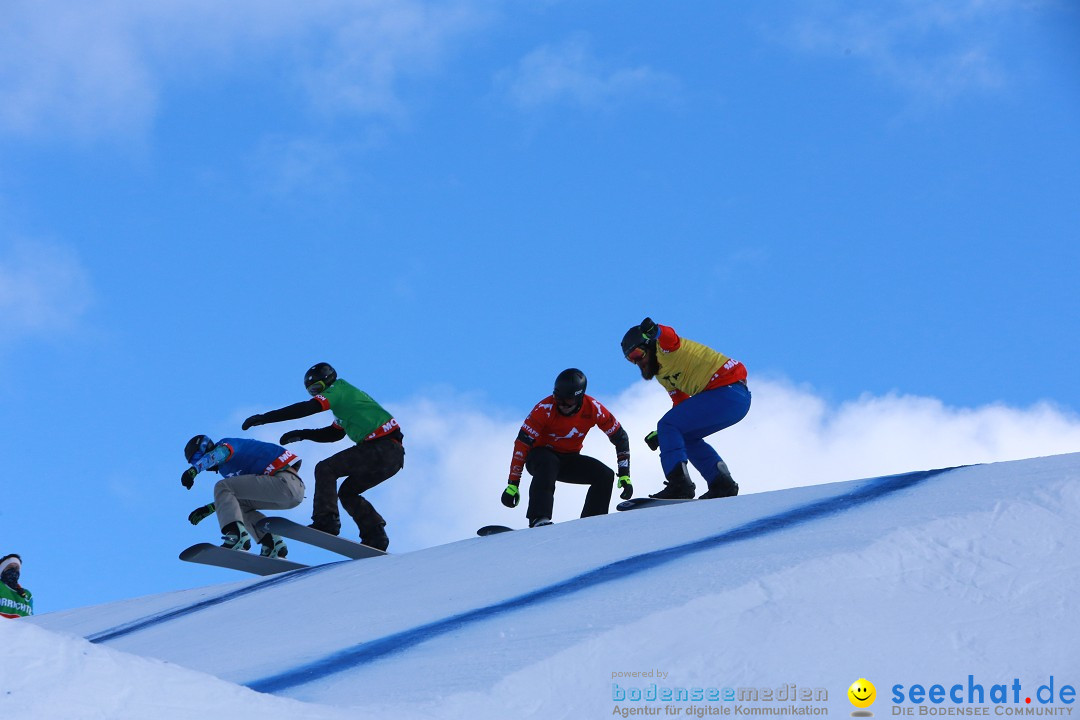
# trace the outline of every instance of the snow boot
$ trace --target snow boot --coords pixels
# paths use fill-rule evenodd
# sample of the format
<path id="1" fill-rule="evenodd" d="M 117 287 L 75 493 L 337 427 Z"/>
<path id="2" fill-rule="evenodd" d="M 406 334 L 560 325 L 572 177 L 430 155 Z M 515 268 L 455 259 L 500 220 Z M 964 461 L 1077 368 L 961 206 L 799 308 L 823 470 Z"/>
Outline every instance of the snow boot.
<path id="1" fill-rule="evenodd" d="M 531 519 L 530 518 L 529 527 L 532 528 L 547 526 L 552 525 L 553 523 L 550 518 L 544 517 L 540 517 Z"/>
<path id="2" fill-rule="evenodd" d="M 389 539 L 385 531 L 386 520 L 381 516 L 368 500 L 359 495 L 353 496 L 346 495 L 341 497 L 341 502 L 346 511 L 354 521 L 357 526 L 362 544 L 384 551 L 388 548 Z"/>
<path id="3" fill-rule="evenodd" d="M 228 549 L 246 551 L 251 548 L 251 539 L 246 529 L 243 524 L 233 521 L 226 525 L 222 530 L 222 542 L 221 547 Z"/>
<path id="4" fill-rule="evenodd" d="M 389 544 L 389 539 L 384 529 L 385 521 L 365 528 L 361 532 L 361 542 L 365 545 L 385 552 Z"/>
<path id="5" fill-rule="evenodd" d="M 729 497 L 738 495 L 739 488 L 738 484 L 734 481 L 725 462 L 722 460 L 717 463 L 718 474 L 716 478 L 709 483 L 708 491 L 701 495 L 698 499 L 709 499 Z"/>
<path id="6" fill-rule="evenodd" d="M 266 533 L 261 541 L 261 549 L 260 554 L 263 557 L 278 558 L 285 558 L 288 553 L 288 549 L 282 537 L 270 533 Z"/>
<path id="7" fill-rule="evenodd" d="M 687 462 L 684 461 L 678 464 L 666 477 L 665 488 L 657 493 L 648 496 L 655 499 L 693 499 L 696 488 L 688 473 Z"/>
<path id="8" fill-rule="evenodd" d="M 321 515 L 312 517 L 313 522 L 308 525 L 308 527 L 335 536 L 339 535 L 340 529 L 340 519 L 336 517 L 326 516 Z"/>

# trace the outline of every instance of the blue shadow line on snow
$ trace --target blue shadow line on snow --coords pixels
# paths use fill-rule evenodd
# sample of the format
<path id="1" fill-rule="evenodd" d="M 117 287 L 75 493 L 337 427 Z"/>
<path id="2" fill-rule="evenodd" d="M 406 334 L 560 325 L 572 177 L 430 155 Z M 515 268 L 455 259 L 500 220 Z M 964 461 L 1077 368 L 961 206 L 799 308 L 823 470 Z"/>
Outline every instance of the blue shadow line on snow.
<path id="1" fill-rule="evenodd" d="M 219 605 L 278 584 L 291 582 L 309 574 L 339 564 L 335 562 L 329 564 L 303 568 L 271 576 L 265 580 L 251 584 L 251 585 L 175 609 L 159 613 L 127 623 L 87 636 L 87 640 L 92 643 L 102 643 L 117 639 L 136 632 Z"/>
<path id="2" fill-rule="evenodd" d="M 245 683 L 247 687 L 260 692 L 275 693 L 322 679 L 340 672 L 379 660 L 476 622 L 574 594 L 581 591 L 647 571 L 699 552 L 761 536 L 841 513 L 895 492 L 909 488 L 956 467 L 877 478 L 852 491 L 759 519 L 703 539 L 623 559 L 559 582 L 492 605 L 475 609 L 357 645 L 313 662 L 271 676 Z"/>

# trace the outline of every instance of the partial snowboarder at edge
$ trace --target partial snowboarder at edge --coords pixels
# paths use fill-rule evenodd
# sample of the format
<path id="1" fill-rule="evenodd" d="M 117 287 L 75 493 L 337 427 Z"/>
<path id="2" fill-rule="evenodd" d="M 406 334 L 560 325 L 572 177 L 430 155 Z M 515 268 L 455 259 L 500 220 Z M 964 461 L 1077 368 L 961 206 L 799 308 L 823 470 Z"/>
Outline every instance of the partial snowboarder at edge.
<path id="1" fill-rule="evenodd" d="M 27 617 L 33 615 L 33 597 L 31 592 L 20 585 L 22 561 L 21 556 L 13 553 L 0 557 L 0 617 L 9 618 Z"/>

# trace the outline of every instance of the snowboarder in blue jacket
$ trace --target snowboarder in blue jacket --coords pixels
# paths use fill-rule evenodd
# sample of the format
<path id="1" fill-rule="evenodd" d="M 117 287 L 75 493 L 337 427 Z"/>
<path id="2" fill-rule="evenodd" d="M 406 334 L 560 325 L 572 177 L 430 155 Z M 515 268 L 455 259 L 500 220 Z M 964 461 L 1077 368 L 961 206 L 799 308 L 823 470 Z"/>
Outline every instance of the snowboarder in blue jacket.
<path id="1" fill-rule="evenodd" d="M 196 524 L 216 511 L 221 529 L 224 548 L 248 551 L 251 546 L 250 536 L 254 535 L 262 546 L 261 555 L 268 557 L 286 557 L 287 549 L 283 539 L 270 533 L 258 536 L 257 523 L 265 517 L 258 509 L 290 509 L 300 504 L 304 497 L 305 487 L 298 474 L 301 461 L 295 454 L 279 445 L 250 439 L 225 438 L 216 443 L 207 435 L 198 435 L 189 440 L 185 448 L 185 458 L 192 465 L 181 475 L 181 483 L 190 490 L 198 473 L 209 470 L 218 472 L 222 477 L 214 486 L 214 502 L 196 509 L 189 516 L 189 522 Z"/>

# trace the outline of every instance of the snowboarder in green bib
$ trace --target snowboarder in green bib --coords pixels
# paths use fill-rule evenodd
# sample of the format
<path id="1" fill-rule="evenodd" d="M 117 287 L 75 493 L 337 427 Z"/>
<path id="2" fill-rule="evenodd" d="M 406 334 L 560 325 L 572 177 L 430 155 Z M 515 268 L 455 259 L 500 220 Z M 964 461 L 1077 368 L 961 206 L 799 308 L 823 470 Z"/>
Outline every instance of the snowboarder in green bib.
<path id="1" fill-rule="evenodd" d="M 0 617 L 9 618 L 25 617 L 33 615 L 33 600 L 32 593 L 18 584 L 21 572 L 21 557 L 17 554 L 9 554 L 0 559 Z"/>
<path id="2" fill-rule="evenodd" d="M 404 465 L 403 435 L 395 418 L 367 394 L 337 376 L 335 369 L 327 363 L 318 363 L 307 371 L 303 382 L 312 399 L 246 418 L 242 426 L 245 431 L 254 426 L 302 418 L 330 409 L 335 417 L 332 425 L 320 429 L 290 430 L 282 435 L 279 442 L 283 445 L 302 440 L 330 443 L 349 437 L 355 445 L 319 462 L 314 469 L 315 486 L 311 527 L 336 536 L 341 531 L 337 499 L 356 523 L 363 543 L 384 551 L 390 544 L 385 529 L 386 521 L 362 494 L 396 474 Z M 339 490 L 336 481 L 345 476 Z"/>

